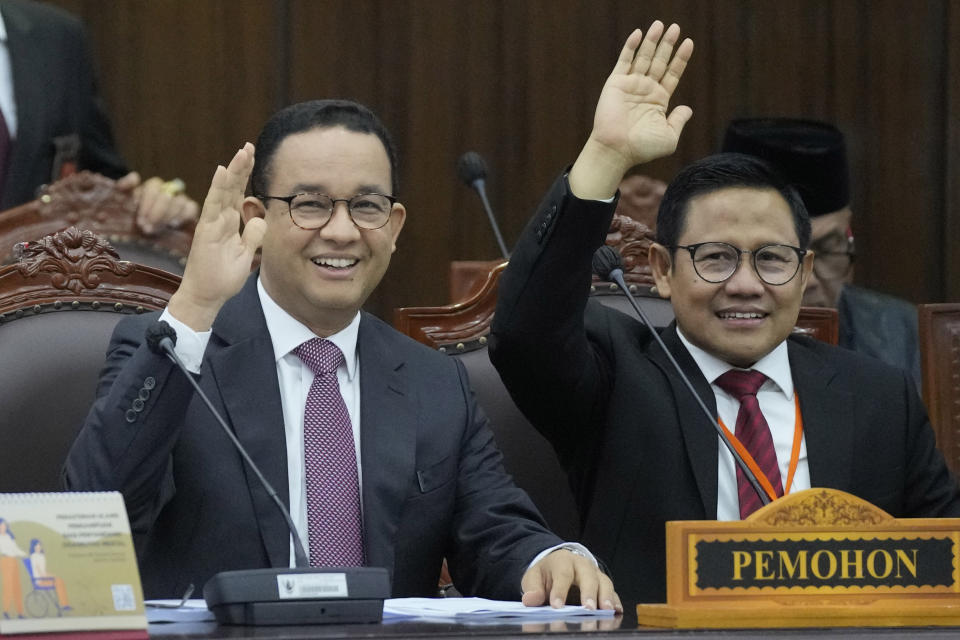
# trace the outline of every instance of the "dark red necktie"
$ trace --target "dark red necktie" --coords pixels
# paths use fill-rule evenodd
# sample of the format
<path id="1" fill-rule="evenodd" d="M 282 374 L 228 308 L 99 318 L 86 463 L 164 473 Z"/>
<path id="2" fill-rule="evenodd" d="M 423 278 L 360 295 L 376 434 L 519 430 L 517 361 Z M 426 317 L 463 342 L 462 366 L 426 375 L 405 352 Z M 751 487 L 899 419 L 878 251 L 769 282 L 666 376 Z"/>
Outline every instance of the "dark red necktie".
<path id="1" fill-rule="evenodd" d="M 766 379 L 765 375 L 757 371 L 730 370 L 717 378 L 715 384 L 738 400 L 740 404 L 735 430 L 735 436 L 745 447 L 773 487 L 777 497 L 782 496 L 783 492 L 780 473 L 775 449 L 769 427 L 760 409 L 756 394 Z M 740 518 L 744 519 L 764 504 L 738 465 L 737 470 L 737 479 L 740 513 Z"/>
<path id="2" fill-rule="evenodd" d="M 352 427 L 347 409 L 340 392 L 336 370 L 345 361 L 342 352 L 330 341 L 314 338 L 297 347 L 294 351 L 315 374 L 306 402 L 304 417 L 304 445 L 310 565 L 315 567 L 342 566 L 362 566 L 364 562 L 363 534 L 359 492 L 358 468 Z"/>

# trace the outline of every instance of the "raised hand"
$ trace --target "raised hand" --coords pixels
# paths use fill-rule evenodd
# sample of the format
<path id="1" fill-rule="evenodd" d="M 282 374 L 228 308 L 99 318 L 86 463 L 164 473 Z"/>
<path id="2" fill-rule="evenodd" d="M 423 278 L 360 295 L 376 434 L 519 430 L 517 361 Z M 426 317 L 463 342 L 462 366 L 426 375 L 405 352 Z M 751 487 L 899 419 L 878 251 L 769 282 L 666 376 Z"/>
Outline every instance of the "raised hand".
<path id="1" fill-rule="evenodd" d="M 664 32 L 663 22 L 655 21 L 644 36 L 639 29 L 630 34 L 611 73 L 602 90 L 595 113 L 593 130 L 570 174 L 570 185 L 575 195 L 584 198 L 607 198 L 612 196 L 624 174 L 629 168 L 670 154 L 675 150 L 683 127 L 693 114 L 688 106 L 678 106 L 669 111 L 669 102 L 693 52 L 693 42 L 688 37 L 677 47 L 680 29 L 675 23 Z"/>
<path id="2" fill-rule="evenodd" d="M 241 289 L 249 273 L 254 254 L 261 244 L 266 228 L 263 218 L 250 219 L 240 234 L 241 211 L 245 188 L 254 164 L 254 146 L 247 142 L 235 155 L 227 167 L 218 166 L 213 178 L 199 217 L 181 285 L 170 301 L 167 309 L 177 319 L 197 331 L 208 330 L 223 304 Z"/>

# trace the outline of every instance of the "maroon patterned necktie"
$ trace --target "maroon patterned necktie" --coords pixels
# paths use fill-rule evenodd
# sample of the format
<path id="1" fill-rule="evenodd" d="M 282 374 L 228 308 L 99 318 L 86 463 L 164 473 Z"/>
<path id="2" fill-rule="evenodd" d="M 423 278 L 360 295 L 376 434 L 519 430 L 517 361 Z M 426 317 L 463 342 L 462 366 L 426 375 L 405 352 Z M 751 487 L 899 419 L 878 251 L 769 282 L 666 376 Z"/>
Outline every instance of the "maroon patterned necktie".
<path id="1" fill-rule="evenodd" d="M 315 375 L 307 397 L 304 416 L 304 448 L 310 565 L 316 567 L 339 566 L 362 566 L 364 562 L 362 520 L 359 495 L 358 470 L 353 432 L 348 412 L 340 392 L 336 370 L 345 361 L 342 352 L 330 341 L 314 338 L 296 347 L 295 352 Z"/>
<path id="2" fill-rule="evenodd" d="M 780 473 L 775 449 L 769 427 L 760 409 L 756 394 L 766 379 L 765 375 L 757 371 L 730 370 L 717 378 L 715 384 L 738 400 L 740 404 L 735 430 L 735 435 L 754 459 L 761 471 L 766 475 L 778 498 L 783 495 Z M 740 518 L 744 519 L 764 504 L 738 465 L 737 470 L 737 479 L 740 513 Z"/>

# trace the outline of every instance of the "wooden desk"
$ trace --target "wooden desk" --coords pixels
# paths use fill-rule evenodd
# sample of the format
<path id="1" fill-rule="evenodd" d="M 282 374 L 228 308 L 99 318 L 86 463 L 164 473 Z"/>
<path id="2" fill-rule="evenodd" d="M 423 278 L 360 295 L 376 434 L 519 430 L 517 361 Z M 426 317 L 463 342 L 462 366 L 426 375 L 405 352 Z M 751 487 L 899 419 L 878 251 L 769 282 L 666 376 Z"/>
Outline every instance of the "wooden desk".
<path id="1" fill-rule="evenodd" d="M 735 638 L 776 638 L 780 640 L 809 640 L 824 638 L 841 638 L 845 640 L 881 640 L 906 639 L 910 640 L 960 638 L 960 628 L 837 629 L 741 630 L 671 630 L 646 628 L 637 628 L 635 616 L 625 615 L 613 621 L 561 622 L 550 625 L 468 625 L 406 621 L 373 625 L 339 625 L 304 627 L 220 627 L 213 623 L 158 624 L 150 625 L 150 638 L 159 640 L 224 639 L 259 638 L 275 640 L 336 639 L 350 639 L 369 638 L 391 640 L 403 638 L 425 638 L 429 640 L 460 640 L 480 638 L 492 638 L 497 640 L 520 639 L 528 640 L 540 637 L 602 637 L 617 640 L 635 638 L 646 640 L 676 640 L 680 638 L 728 639 Z M 619 625 L 616 629 L 598 629 L 599 624 L 612 626 Z"/>

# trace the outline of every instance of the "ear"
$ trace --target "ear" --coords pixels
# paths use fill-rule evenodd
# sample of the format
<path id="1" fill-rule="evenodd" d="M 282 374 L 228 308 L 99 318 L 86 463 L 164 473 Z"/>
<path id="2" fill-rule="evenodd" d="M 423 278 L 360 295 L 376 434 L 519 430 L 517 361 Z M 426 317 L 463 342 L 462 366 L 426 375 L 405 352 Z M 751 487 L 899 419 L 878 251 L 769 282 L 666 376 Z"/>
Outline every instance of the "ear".
<path id="1" fill-rule="evenodd" d="M 669 299 L 671 290 L 670 285 L 672 274 L 672 259 L 669 249 L 657 243 L 652 243 L 648 252 L 648 259 L 655 282 L 657 291 L 660 297 L 664 299 Z"/>
<path id="2" fill-rule="evenodd" d="M 405 222 L 406 212 L 404 205 L 400 203 L 395 203 L 392 209 L 390 219 L 387 225 L 388 231 L 391 235 L 392 246 L 391 253 L 396 250 L 396 241 Z"/>
<path id="3" fill-rule="evenodd" d="M 260 199 L 250 196 L 248 196 L 243 200 L 241 213 L 244 224 L 254 218 L 265 218 L 266 214 L 266 210 L 264 204 Z"/>

